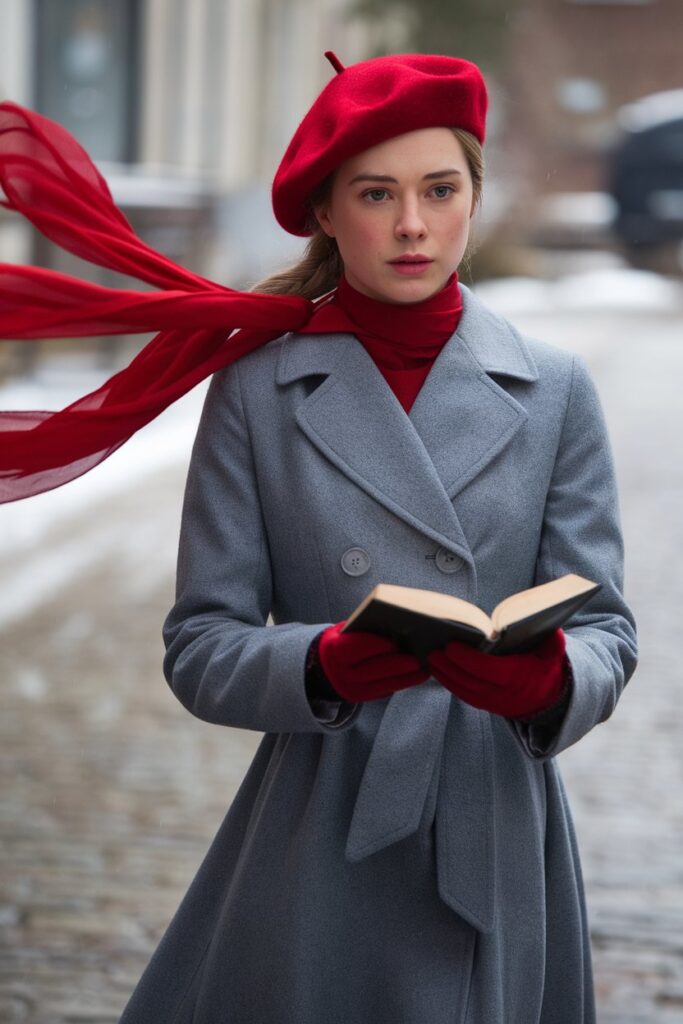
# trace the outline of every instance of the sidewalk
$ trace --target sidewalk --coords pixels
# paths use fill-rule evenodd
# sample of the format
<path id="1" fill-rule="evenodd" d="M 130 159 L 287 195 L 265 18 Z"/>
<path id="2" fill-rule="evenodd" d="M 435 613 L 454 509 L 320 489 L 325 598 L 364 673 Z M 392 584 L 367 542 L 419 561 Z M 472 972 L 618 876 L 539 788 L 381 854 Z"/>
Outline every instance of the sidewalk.
<path id="1" fill-rule="evenodd" d="M 0 1024 L 113 1024 L 213 838 L 260 739 L 260 734 L 215 727 L 193 719 L 172 696 L 161 674 L 161 623 L 173 600 L 173 575 L 186 455 L 149 470 L 130 487 L 111 487 L 52 518 L 48 501 L 28 559 L 15 508 L 15 542 L 0 548 L 0 673 L 3 711 L 0 721 Z M 632 314 L 614 319 L 586 316 L 562 324 L 561 344 L 574 344 L 587 357 L 603 397 L 618 466 L 628 559 L 627 593 L 638 616 L 642 664 L 613 717 L 560 758 L 575 817 L 586 877 L 601 1024 L 673 1024 L 683 1019 L 683 718 L 677 638 L 683 595 L 683 466 L 677 453 L 683 422 L 679 391 L 683 373 L 683 320 L 669 315 L 658 321 Z M 535 315 L 515 321 L 540 337 L 550 337 L 554 318 Z M 178 436 L 194 432 L 191 417 Z M 77 552 L 86 549 L 91 557 L 77 563 Z"/>

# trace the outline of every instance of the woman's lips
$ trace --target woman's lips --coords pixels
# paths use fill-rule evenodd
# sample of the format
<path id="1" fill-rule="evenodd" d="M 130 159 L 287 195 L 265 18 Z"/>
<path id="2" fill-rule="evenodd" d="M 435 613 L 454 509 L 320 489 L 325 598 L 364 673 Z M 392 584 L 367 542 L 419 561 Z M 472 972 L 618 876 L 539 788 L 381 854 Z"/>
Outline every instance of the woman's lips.
<path id="1" fill-rule="evenodd" d="M 404 257 L 390 262 L 390 264 L 397 272 L 403 276 L 418 276 L 426 271 L 434 261 L 426 257 L 416 256 L 414 257 Z"/>

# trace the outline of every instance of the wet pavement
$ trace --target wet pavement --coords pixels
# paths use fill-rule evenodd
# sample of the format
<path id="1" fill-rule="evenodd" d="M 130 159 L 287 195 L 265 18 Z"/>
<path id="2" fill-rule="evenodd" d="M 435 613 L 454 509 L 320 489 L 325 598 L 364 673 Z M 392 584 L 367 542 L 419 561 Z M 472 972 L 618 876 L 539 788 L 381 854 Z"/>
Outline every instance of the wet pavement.
<path id="1" fill-rule="evenodd" d="M 184 471 L 182 463 L 151 473 L 146 479 L 54 524 L 31 552 L 9 551 L 0 556 L 3 598 L 0 619 L 0 790 L 0 1023 L 113 1024 L 214 836 L 260 739 L 260 734 L 208 725 L 192 718 L 175 700 L 162 677 L 161 623 L 170 605 Z M 560 758 L 575 816 L 587 887 L 601 1024 L 672 1024 L 683 1020 L 683 724 L 677 637 L 683 597 L 683 461 L 680 457 L 683 406 L 678 395 L 683 374 L 683 316 L 631 314 L 617 317 L 591 313 L 574 317 L 516 316 L 516 323 L 534 334 L 580 350 L 587 357 L 602 395 L 617 459 L 627 551 L 627 593 L 638 618 L 642 655 L 640 667 L 613 717 Z M 58 575 L 67 560 L 73 572 Z"/>

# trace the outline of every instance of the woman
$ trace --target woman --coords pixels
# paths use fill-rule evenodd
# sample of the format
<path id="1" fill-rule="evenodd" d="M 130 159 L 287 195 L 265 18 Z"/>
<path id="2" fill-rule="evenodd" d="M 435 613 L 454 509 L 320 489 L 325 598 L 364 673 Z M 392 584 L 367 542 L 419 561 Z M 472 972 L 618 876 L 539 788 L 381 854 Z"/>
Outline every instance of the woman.
<path id="1" fill-rule="evenodd" d="M 303 265 L 261 287 L 322 300 L 298 330 L 263 343 L 213 375 L 189 469 L 181 530 L 176 601 L 164 625 L 166 678 L 184 706 L 205 721 L 264 731 L 263 740 L 205 860 L 124 1012 L 121 1024 L 247 1022 L 358 1024 L 546 1024 L 594 1021 L 589 939 L 579 861 L 569 812 L 554 756 L 609 716 L 635 665 L 635 626 L 622 597 L 622 549 L 612 462 L 598 399 L 581 360 L 526 337 L 484 307 L 456 278 L 480 192 L 486 89 L 476 67 L 451 57 L 385 57 L 344 69 L 332 55 L 337 73 L 300 125 L 274 178 L 274 212 L 287 231 L 314 235 Z M 507 595 L 571 571 L 601 583 L 599 594 L 534 653 L 497 658 L 453 644 L 429 657 L 429 670 L 382 638 L 340 632 L 348 613 L 381 581 L 445 591 L 489 609 Z"/>
<path id="2" fill-rule="evenodd" d="M 318 224 L 312 265 L 263 289 L 294 286 L 313 297 L 335 286 L 335 257 L 344 268 L 339 290 L 300 332 L 273 341 L 213 376 L 189 471 L 180 543 L 177 600 L 165 624 L 167 679 L 182 703 L 204 720 L 266 732 L 256 757 L 200 870 L 122 1020 L 330 1022 L 586 1022 L 594 1019 L 589 946 L 578 858 L 568 808 L 553 756 L 609 715 L 635 660 L 632 621 L 620 595 L 621 553 L 612 468 L 597 398 L 578 359 L 527 339 L 486 309 L 455 278 L 481 188 L 476 135 L 482 136 L 483 82 L 463 61 L 451 64 L 471 76 L 438 114 L 451 124 L 425 125 L 379 138 L 365 111 L 346 127 L 342 113 L 357 95 L 393 95 L 382 74 L 403 82 L 436 58 L 393 58 L 339 71 L 298 130 L 274 181 L 274 207 L 282 226 L 299 233 Z M 491 608 L 507 594 L 574 571 L 601 582 L 603 590 L 566 629 L 566 659 L 560 634 L 535 655 L 518 656 L 511 678 L 499 682 L 493 655 L 470 658 L 455 644 L 430 659 L 431 676 L 387 640 L 340 632 L 339 624 L 380 580 L 446 591 Z M 332 175 L 324 161 L 305 177 L 319 149 L 334 150 Z M 345 138 L 318 143 L 320 124 Z M 403 129 L 404 95 L 391 113 Z"/>

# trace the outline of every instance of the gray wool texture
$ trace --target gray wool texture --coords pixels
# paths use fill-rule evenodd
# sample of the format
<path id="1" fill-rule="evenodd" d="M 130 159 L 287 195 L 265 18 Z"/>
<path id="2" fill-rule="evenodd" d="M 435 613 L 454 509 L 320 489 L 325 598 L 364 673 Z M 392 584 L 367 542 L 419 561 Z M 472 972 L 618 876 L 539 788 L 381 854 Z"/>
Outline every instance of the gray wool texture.
<path id="1" fill-rule="evenodd" d="M 457 331 L 442 350 L 407 416 L 359 341 L 348 335 L 283 336 L 213 376 L 189 468 L 180 539 L 176 602 L 164 624 L 166 678 L 182 705 L 202 720 L 265 733 L 220 830 L 121 1018 L 122 1024 L 528 1024 L 591 1024 L 595 1021 L 589 938 L 579 860 L 570 813 L 554 756 L 609 716 L 636 664 L 635 624 L 622 596 L 622 542 L 612 459 L 599 400 L 581 359 L 522 335 L 463 288 L 464 311 Z M 573 571 L 601 583 L 602 589 L 565 628 L 573 681 L 570 705 L 554 732 L 504 720 L 461 703 L 433 679 L 386 699 L 357 705 L 306 699 L 303 670 L 310 641 L 327 625 L 344 619 L 379 581 L 446 591 L 490 611 L 504 596 Z M 368 571 L 349 576 L 340 560 L 353 547 L 368 555 Z M 453 554 L 456 571 L 442 572 L 439 549 Z"/>

